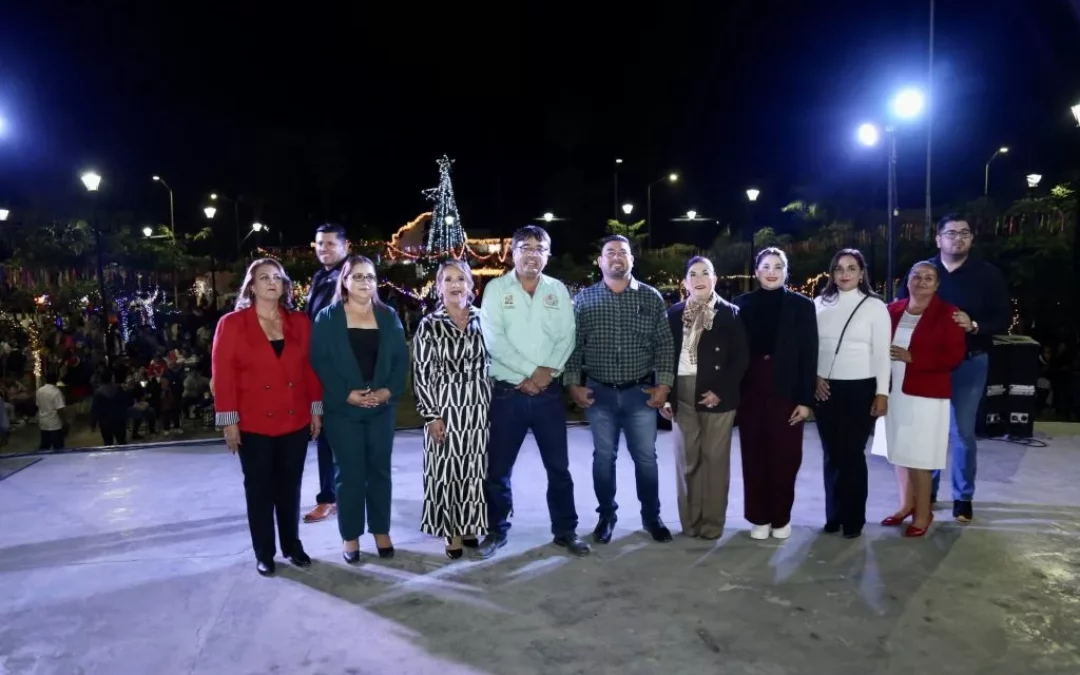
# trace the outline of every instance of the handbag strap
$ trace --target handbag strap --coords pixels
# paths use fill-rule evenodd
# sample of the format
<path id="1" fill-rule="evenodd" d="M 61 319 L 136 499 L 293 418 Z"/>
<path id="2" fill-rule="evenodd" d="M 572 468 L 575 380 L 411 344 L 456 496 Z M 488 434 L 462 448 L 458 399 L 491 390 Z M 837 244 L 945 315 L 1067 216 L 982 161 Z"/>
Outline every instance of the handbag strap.
<path id="1" fill-rule="evenodd" d="M 864 296 L 849 316 L 843 327 L 835 349 L 832 361 L 830 366 L 829 375 L 826 379 L 831 379 L 831 375 L 846 331 L 858 309 L 869 299 L 869 296 Z"/>

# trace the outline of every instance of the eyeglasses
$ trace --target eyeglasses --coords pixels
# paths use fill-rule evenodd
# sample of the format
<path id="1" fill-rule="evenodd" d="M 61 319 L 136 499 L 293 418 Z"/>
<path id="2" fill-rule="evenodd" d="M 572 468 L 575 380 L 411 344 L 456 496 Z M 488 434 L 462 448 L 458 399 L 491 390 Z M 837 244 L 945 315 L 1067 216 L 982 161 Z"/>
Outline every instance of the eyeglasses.
<path id="1" fill-rule="evenodd" d="M 624 258 L 628 258 L 631 254 L 627 251 L 623 250 L 610 250 L 603 253 L 603 257 L 609 259 Z"/>
<path id="2" fill-rule="evenodd" d="M 375 274 L 370 274 L 361 273 L 357 274 L 354 274 L 349 277 L 353 282 L 374 282 L 377 278 Z"/>
<path id="3" fill-rule="evenodd" d="M 969 230 L 950 230 L 941 232 L 939 235 L 950 241 L 959 238 L 965 240 L 969 240 L 973 238 L 973 232 Z"/>
<path id="4" fill-rule="evenodd" d="M 518 246 L 517 249 L 522 255 L 539 256 L 546 255 L 549 251 L 549 249 L 545 247 Z"/>

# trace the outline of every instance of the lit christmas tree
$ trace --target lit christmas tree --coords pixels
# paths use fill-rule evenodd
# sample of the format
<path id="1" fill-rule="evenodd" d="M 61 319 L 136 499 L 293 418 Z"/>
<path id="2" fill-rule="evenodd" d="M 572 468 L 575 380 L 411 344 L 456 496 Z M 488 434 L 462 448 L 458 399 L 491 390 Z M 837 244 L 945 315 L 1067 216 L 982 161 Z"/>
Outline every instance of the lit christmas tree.
<path id="1" fill-rule="evenodd" d="M 437 257 L 448 255 L 460 257 L 464 255 L 466 240 L 455 198 L 450 173 L 452 160 L 445 155 L 437 161 L 440 177 L 438 186 L 424 191 L 424 195 L 435 203 L 428 234 L 427 255 Z"/>

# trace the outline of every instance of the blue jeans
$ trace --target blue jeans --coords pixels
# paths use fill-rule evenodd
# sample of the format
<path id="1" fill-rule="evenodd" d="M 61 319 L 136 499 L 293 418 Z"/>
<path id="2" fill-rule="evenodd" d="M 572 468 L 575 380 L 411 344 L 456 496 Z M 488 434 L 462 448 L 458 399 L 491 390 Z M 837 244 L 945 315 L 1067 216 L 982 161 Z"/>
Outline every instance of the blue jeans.
<path id="1" fill-rule="evenodd" d="M 950 429 L 950 461 L 953 500 L 971 501 L 974 495 L 977 464 L 977 454 L 975 430 L 979 405 L 986 387 L 988 368 L 988 354 L 981 354 L 963 361 L 952 374 L 951 420 Z M 932 495 L 937 495 L 940 481 L 940 471 L 933 471 Z"/>
<path id="2" fill-rule="evenodd" d="M 614 518 L 619 505 L 615 502 L 616 488 L 616 461 L 621 430 L 625 435 L 627 446 L 634 463 L 637 495 L 641 505 L 642 525 L 648 527 L 659 522 L 658 470 L 655 444 L 657 435 L 657 411 L 645 405 L 650 396 L 642 390 L 646 385 L 634 386 L 624 389 L 616 389 L 589 379 L 586 384 L 593 392 L 594 403 L 584 411 L 590 426 L 594 443 L 593 464 L 593 481 L 598 504 L 597 511 L 603 519 Z"/>
<path id="3" fill-rule="evenodd" d="M 484 483 L 484 490 L 488 508 L 490 534 L 505 536 L 510 528 L 509 518 L 513 509 L 511 478 L 513 467 L 528 431 L 532 430 L 547 476 L 547 498 L 552 534 L 557 537 L 576 534 L 578 519 L 575 506 L 573 481 L 569 469 L 566 423 L 566 410 L 559 385 L 554 384 L 545 391 L 535 396 L 526 395 L 505 382 L 495 381 L 490 409 L 490 438 L 488 448 L 488 473 Z"/>

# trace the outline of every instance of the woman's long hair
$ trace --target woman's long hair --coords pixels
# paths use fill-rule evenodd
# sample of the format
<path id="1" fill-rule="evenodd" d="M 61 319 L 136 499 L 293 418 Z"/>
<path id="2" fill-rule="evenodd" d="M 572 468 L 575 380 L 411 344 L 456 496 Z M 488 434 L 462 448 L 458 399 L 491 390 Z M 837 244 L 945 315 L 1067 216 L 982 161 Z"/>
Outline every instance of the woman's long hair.
<path id="1" fill-rule="evenodd" d="M 370 265 L 373 272 L 376 276 L 372 293 L 372 301 L 373 307 L 381 307 L 385 306 L 378 295 L 378 276 L 375 264 L 372 260 L 365 256 L 361 255 L 350 255 L 345 260 L 343 264 L 335 291 L 333 301 L 345 303 L 348 299 L 348 291 L 346 287 L 346 282 L 351 275 L 353 268 L 363 264 Z"/>
<path id="2" fill-rule="evenodd" d="M 280 306 L 290 310 L 293 308 L 293 285 L 281 262 L 275 259 L 267 257 L 258 259 L 252 262 L 247 269 L 244 279 L 240 287 L 234 308 L 236 310 L 246 309 L 252 305 L 254 300 L 253 293 L 254 276 L 257 269 L 263 266 L 272 266 L 277 269 L 282 279 L 282 293 L 279 299 Z"/>
<path id="3" fill-rule="evenodd" d="M 862 275 L 857 287 L 859 291 L 869 297 L 880 298 L 873 290 L 870 284 L 868 271 L 864 255 L 858 249 L 850 248 L 845 248 L 836 252 L 829 264 L 828 281 L 820 297 L 826 302 L 833 302 L 838 298 L 839 290 L 835 282 L 835 271 L 842 257 L 849 256 L 855 259 Z"/>

